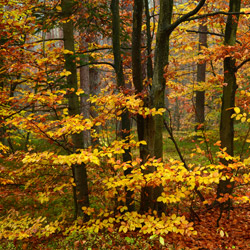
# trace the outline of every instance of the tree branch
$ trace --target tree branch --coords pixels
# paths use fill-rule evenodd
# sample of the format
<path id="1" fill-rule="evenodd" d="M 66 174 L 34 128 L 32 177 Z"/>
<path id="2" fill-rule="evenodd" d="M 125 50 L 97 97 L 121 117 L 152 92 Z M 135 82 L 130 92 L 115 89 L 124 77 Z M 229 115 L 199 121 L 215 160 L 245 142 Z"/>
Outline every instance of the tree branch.
<path id="1" fill-rule="evenodd" d="M 112 49 L 112 47 L 104 47 L 100 48 L 96 48 L 89 50 L 85 50 L 81 51 L 81 50 L 76 52 L 76 54 L 82 54 L 91 53 L 96 51 L 107 50 Z"/>
<path id="2" fill-rule="evenodd" d="M 22 43 L 23 44 L 14 44 L 11 46 L 18 46 L 22 45 L 31 44 L 39 43 L 51 41 L 62 41 L 65 39 L 61 38 L 54 38 L 52 39 L 43 39 L 35 41 Z"/>
<path id="3" fill-rule="evenodd" d="M 167 130 L 170 137 L 170 138 L 174 144 L 177 152 L 181 160 L 184 165 L 185 169 L 188 171 L 190 171 L 190 169 L 187 164 L 179 148 L 179 146 L 178 146 L 171 129 L 170 128 L 167 123 L 165 119 L 163 121 L 164 125 Z M 196 193 L 199 197 L 202 202 L 206 200 L 205 199 L 201 192 L 198 189 L 196 185 L 194 189 Z"/>
<path id="4" fill-rule="evenodd" d="M 115 70 L 115 68 L 114 64 L 107 62 L 88 62 L 88 63 L 77 66 L 77 68 L 80 68 L 84 66 L 93 65 L 109 65 L 113 67 Z"/>
<path id="5" fill-rule="evenodd" d="M 237 15 L 242 14 L 242 15 L 246 14 L 244 15 L 249 15 L 250 13 L 246 12 L 229 12 L 219 11 L 217 12 L 210 13 L 199 15 L 200 16 L 191 17 L 185 20 L 185 21 L 189 21 L 193 20 L 200 19 L 211 16 L 220 15 Z"/>
<path id="6" fill-rule="evenodd" d="M 178 19 L 173 23 L 165 28 L 164 31 L 165 32 L 170 34 L 175 28 L 183 22 L 187 21 L 190 17 L 194 15 L 202 8 L 206 1 L 207 0 L 200 0 L 199 4 L 196 7 L 196 8 L 186 14 L 185 14 Z"/>
<path id="7" fill-rule="evenodd" d="M 108 46 L 110 47 L 95 48 L 90 50 L 86 50 L 80 51 L 82 50 L 77 51 L 76 54 L 82 54 L 89 53 L 102 50 L 111 50 L 113 49 L 112 46 Z M 133 48 L 129 47 L 121 47 L 122 50 L 130 50 Z M 146 48 L 146 46 L 141 46 L 141 48 Z"/>
<path id="8" fill-rule="evenodd" d="M 206 32 L 194 30 L 185 30 L 188 32 L 195 33 L 206 34 L 218 36 L 223 37 L 225 37 L 225 35 L 223 34 L 206 31 L 208 32 Z M 239 41 L 237 40 L 236 40 L 237 43 L 241 45 L 243 44 Z"/>
<path id="9" fill-rule="evenodd" d="M 31 120 L 26 119 L 29 121 L 27 122 L 29 122 L 35 126 L 46 138 L 52 141 L 58 145 L 59 146 L 63 148 L 66 152 L 73 153 L 73 151 L 71 150 L 66 146 L 62 144 L 57 140 L 49 136 L 46 132 L 47 131 L 43 131 L 36 123 Z"/>
<path id="10" fill-rule="evenodd" d="M 28 105 L 13 113 L 7 116 L 3 116 L 5 120 L 6 120 L 15 115 L 30 107 L 32 104 L 28 104 Z M 0 106 L 3 106 L 2 103 Z"/>
<path id="11" fill-rule="evenodd" d="M 207 32 L 195 30 L 186 30 L 186 32 L 194 33 L 205 34 L 215 35 L 218 36 L 223 37 L 226 35 L 223 34 L 211 32 L 207 31 Z"/>
<path id="12" fill-rule="evenodd" d="M 238 71 L 238 69 L 239 69 L 245 64 L 250 61 L 250 58 L 249 58 L 245 60 L 236 67 L 236 71 Z"/>

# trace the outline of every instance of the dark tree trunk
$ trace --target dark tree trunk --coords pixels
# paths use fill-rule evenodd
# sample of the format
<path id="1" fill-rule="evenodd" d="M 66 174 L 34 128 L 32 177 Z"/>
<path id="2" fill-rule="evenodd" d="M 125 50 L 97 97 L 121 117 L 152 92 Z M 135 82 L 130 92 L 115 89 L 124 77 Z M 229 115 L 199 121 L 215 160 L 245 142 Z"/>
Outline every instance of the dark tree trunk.
<path id="1" fill-rule="evenodd" d="M 220 129 L 220 133 L 221 147 L 224 148 L 226 147 L 226 151 L 229 155 L 234 156 L 234 121 L 231 117 L 234 112 L 233 108 L 235 105 L 235 96 L 237 88 L 236 75 L 236 70 L 235 59 L 231 57 L 226 57 L 224 60 L 224 82 L 222 100 L 221 112 Z M 238 25 L 239 15 L 229 15 L 227 19 L 224 44 L 230 46 L 234 46 L 236 42 L 236 37 L 237 29 Z M 223 194 L 227 193 L 231 194 L 233 190 L 234 183 L 230 182 L 230 178 L 226 180 L 221 180 L 218 186 L 217 193 L 218 198 Z M 230 0 L 229 12 L 240 12 L 241 0 Z M 221 163 L 227 166 L 230 162 L 225 159 L 221 159 Z M 221 170 L 225 173 L 226 173 L 226 170 Z"/>
<path id="2" fill-rule="evenodd" d="M 205 119 L 205 91 L 196 91 L 196 95 L 195 112 L 195 118 L 196 124 L 195 131 L 197 132 L 200 130 L 204 129 L 203 127 Z M 203 32 L 199 34 L 199 52 L 201 51 L 202 47 L 207 47 L 207 33 L 206 35 L 207 30 L 207 26 L 204 22 L 199 25 L 199 32 Z M 202 63 L 197 64 L 197 82 L 205 82 L 206 80 L 206 62 Z M 196 137 L 200 137 L 199 135 Z"/>
<path id="3" fill-rule="evenodd" d="M 114 61 L 117 83 L 117 85 L 121 92 L 122 91 L 123 91 L 125 87 L 125 82 L 121 55 L 120 38 L 120 27 L 119 4 L 119 0 L 112 0 L 111 2 L 112 20 L 112 39 L 113 47 Z M 130 120 L 128 111 L 125 108 L 121 116 L 122 129 L 121 134 L 122 139 L 127 139 L 130 134 L 131 127 L 130 124 Z M 127 205 L 129 211 L 133 211 L 134 209 L 134 205 L 133 192 L 126 189 L 126 207 Z M 126 149 L 124 154 L 123 152 L 123 162 L 131 161 L 131 158 L 130 149 Z M 126 175 L 130 174 L 132 170 L 133 169 L 129 168 L 123 173 Z"/>
<path id="4" fill-rule="evenodd" d="M 151 31 L 150 18 L 149 5 L 148 0 L 145 0 L 145 8 L 146 22 L 147 46 L 147 76 L 148 80 L 152 79 L 153 77 L 153 70 L 152 53 L 152 38 Z"/>
<path id="5" fill-rule="evenodd" d="M 133 81 L 137 95 L 147 90 L 143 88 L 142 72 L 141 47 L 142 35 L 142 22 L 143 4 L 143 0 L 134 0 L 133 21 L 132 44 L 132 69 Z M 154 196 L 154 188 L 146 186 L 142 187 L 141 194 L 140 212 L 142 213 L 146 212 L 150 209 L 154 210 L 154 202 L 153 204 Z M 155 131 L 150 131 L 150 127 L 146 127 L 150 124 L 149 118 L 144 119 L 141 115 L 137 115 L 137 131 L 139 140 L 144 140 L 148 141 L 148 139 Z M 145 162 L 148 155 L 150 155 L 150 150 L 148 149 L 154 145 L 147 144 L 146 146 L 142 145 L 140 147 L 140 156 L 143 162 Z M 153 62 L 147 61 L 147 76 L 152 78 L 152 65 L 149 64 Z M 150 48 L 147 48 L 148 54 L 150 50 L 151 51 L 151 37 L 147 39 L 147 46 L 150 46 Z M 154 171 L 151 166 L 147 169 L 143 171 L 143 175 Z M 144 106 L 148 106 L 148 103 L 146 99 L 144 99 Z M 147 36 L 151 36 L 150 33 L 147 28 Z M 146 0 L 144 4 L 149 4 Z M 148 6 L 145 6 L 146 10 L 148 10 Z M 146 25 L 149 25 L 148 21 Z"/>
<path id="6" fill-rule="evenodd" d="M 169 46 L 170 36 L 172 32 L 178 25 L 186 20 L 191 16 L 195 15 L 203 6 L 206 0 L 201 0 L 195 9 L 186 14 L 182 16 L 173 23 L 172 22 L 173 0 L 160 0 L 160 10 L 158 26 L 156 39 L 156 43 L 154 61 L 154 70 L 152 82 L 152 87 L 150 91 L 149 98 L 149 107 L 158 109 L 165 107 L 165 82 L 164 73 L 167 73 L 167 68 L 169 60 Z M 159 115 L 149 117 L 145 120 L 144 133 L 147 144 L 147 150 L 149 155 L 158 158 L 163 158 L 163 117 Z M 142 200 L 141 211 L 148 211 L 148 209 L 152 208 L 158 212 L 158 214 L 165 212 L 165 208 L 164 204 L 157 202 L 157 198 L 161 195 L 162 187 L 158 187 L 154 189 L 153 196 L 151 193 L 146 197 L 141 197 L 146 199 Z M 146 170 L 149 172 L 154 172 L 156 169 L 152 167 Z"/>
<path id="7" fill-rule="evenodd" d="M 72 165 L 72 169 L 74 180 L 76 185 L 74 189 L 75 207 L 75 213 L 76 217 L 81 215 L 86 222 L 89 218 L 89 216 L 83 212 L 82 207 L 89 207 L 88 184 L 86 167 L 83 163 L 79 165 Z M 64 49 L 74 52 L 73 55 L 69 54 L 65 54 L 65 69 L 71 73 L 67 78 L 67 88 L 74 88 L 76 92 L 78 87 L 77 84 L 77 69 L 75 61 L 74 35 L 74 28 L 72 20 L 71 20 L 64 23 L 63 24 Z M 67 95 L 68 101 L 68 105 L 69 115 L 73 116 L 81 113 L 80 108 L 80 102 L 78 97 L 74 92 Z M 62 8 L 63 16 L 66 20 L 72 15 L 74 2 L 71 0 L 62 0 L 61 6 Z M 73 134 L 72 139 L 74 150 L 84 148 L 83 134 L 82 133 L 78 134 Z"/>

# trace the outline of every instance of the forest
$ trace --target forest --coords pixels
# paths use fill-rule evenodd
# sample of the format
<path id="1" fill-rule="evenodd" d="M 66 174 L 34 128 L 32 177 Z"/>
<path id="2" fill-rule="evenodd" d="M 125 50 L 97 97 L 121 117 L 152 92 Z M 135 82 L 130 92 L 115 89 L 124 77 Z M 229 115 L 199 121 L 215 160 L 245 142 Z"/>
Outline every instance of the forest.
<path id="1" fill-rule="evenodd" d="M 250 7 L 250 0 L 53 0 L 0 0 L 0 250 L 53 249 L 85 250 L 114 249 L 160 249 L 181 250 L 250 249 Z"/>

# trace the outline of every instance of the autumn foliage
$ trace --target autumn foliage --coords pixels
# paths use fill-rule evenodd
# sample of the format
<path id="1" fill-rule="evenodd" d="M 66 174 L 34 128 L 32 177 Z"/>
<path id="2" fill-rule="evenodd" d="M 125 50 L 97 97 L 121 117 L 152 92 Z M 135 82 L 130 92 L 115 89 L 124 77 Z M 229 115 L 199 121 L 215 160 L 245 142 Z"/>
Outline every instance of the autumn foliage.
<path id="1" fill-rule="evenodd" d="M 250 158 L 249 154 L 250 114 L 249 66 L 250 36 L 249 28 L 250 8 L 248 1 L 238 0 L 241 10 L 233 11 L 232 1 L 175 1 L 145 2 L 137 5 L 141 1 L 70 1 L 3 0 L 0 4 L 0 148 L 0 249 L 34 249 L 45 246 L 51 249 L 246 249 L 250 247 L 249 227 L 250 177 Z M 203 92 L 205 96 L 204 113 L 205 121 L 197 124 L 195 98 L 197 92 Z M 207 46 L 199 49 L 198 28 L 201 24 L 207 27 Z M 206 64 L 206 82 L 198 82 L 196 78 L 197 64 Z M 230 118 L 230 127 L 224 127 L 225 116 Z M 135 32 L 137 27 L 142 30 L 138 41 Z M 161 52 L 167 56 L 158 64 Z M 168 16 L 164 16 L 163 10 L 169 9 Z M 229 139 L 223 134 L 230 131 Z"/>

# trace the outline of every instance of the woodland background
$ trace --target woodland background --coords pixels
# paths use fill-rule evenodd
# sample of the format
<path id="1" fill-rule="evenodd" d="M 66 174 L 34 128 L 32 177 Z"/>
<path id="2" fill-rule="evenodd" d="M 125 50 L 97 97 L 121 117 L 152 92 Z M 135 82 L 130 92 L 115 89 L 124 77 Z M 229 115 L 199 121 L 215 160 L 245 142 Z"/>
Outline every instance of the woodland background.
<path id="1" fill-rule="evenodd" d="M 198 1 L 178 0 L 98 0 L 61 0 L 1 0 L 0 7 L 0 215 L 0 249 L 250 249 L 250 192 L 249 188 L 250 98 L 249 82 L 250 78 L 250 0 L 202 0 Z"/>

